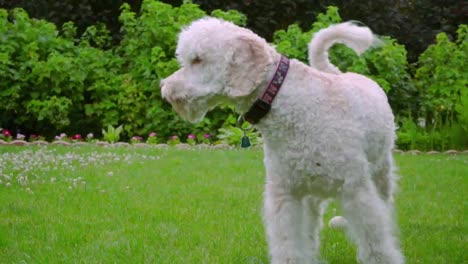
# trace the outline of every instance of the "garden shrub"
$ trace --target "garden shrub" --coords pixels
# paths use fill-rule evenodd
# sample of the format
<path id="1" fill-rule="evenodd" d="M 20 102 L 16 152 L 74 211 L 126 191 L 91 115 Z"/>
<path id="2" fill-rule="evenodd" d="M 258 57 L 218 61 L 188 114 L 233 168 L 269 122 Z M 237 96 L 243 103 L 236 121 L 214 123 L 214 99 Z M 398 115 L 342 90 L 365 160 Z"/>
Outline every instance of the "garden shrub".
<path id="1" fill-rule="evenodd" d="M 112 61 L 116 59 L 111 53 L 85 45 L 76 45 L 72 40 L 58 36 L 57 30 L 53 24 L 42 20 L 30 19 L 25 11 L 21 9 L 13 9 L 9 15 L 7 11 L 0 9 L 0 70 L 0 110 L 2 114 L 0 118 L 0 124 L 5 127 L 22 130 L 26 133 L 40 133 L 45 135 L 52 136 L 60 130 L 70 130 L 82 128 L 82 122 L 87 123 L 83 110 L 88 84 L 97 82 L 92 73 L 94 63 L 102 63 L 102 70 L 106 69 L 106 79 L 112 71 L 111 65 L 103 64 L 107 59 Z M 83 61 L 84 57 L 91 52 L 90 61 Z"/>
<path id="2" fill-rule="evenodd" d="M 214 134 L 224 121 L 231 110 L 227 108 L 210 113 L 201 124 L 194 125 L 184 121 L 173 112 L 169 104 L 160 98 L 159 81 L 173 72 L 179 67 L 174 57 L 177 35 L 181 28 L 193 20 L 206 15 L 197 5 L 188 2 L 176 8 L 153 0 L 145 0 L 138 15 L 132 11 L 128 5 L 123 4 L 120 19 L 125 34 L 119 46 L 110 49 L 110 33 L 102 23 L 87 28 L 81 37 L 76 36 L 77 28 L 70 22 L 63 25 L 60 34 L 55 25 L 44 20 L 30 19 L 23 9 L 14 9 L 9 13 L 5 10 L 0 10 L 0 76 L 0 110 L 3 114 L 0 118 L 0 127 L 7 127 L 17 132 L 46 135 L 49 139 L 62 132 L 69 134 L 94 132 L 99 136 L 102 127 L 124 125 L 123 138 L 129 138 L 130 134 L 145 135 L 155 130 L 164 139 L 175 133 L 185 136 L 190 133 L 207 134 Z M 224 12 L 216 9 L 212 14 L 245 25 L 246 17 L 235 11 Z"/>
<path id="3" fill-rule="evenodd" d="M 434 149 L 438 150 L 457 149 L 463 149 L 468 147 L 468 74 L 466 70 L 468 66 L 467 58 L 468 50 L 468 25 L 460 25 L 458 32 L 458 37 L 456 41 L 450 41 L 444 32 L 437 35 L 435 44 L 429 46 L 427 50 L 422 53 L 416 65 L 414 74 L 415 84 L 419 91 L 421 97 L 419 110 L 414 117 L 423 122 L 419 126 L 415 124 L 409 125 L 411 118 L 406 119 L 398 133 L 398 147 L 407 148 L 416 148 L 425 150 Z"/>
<path id="4" fill-rule="evenodd" d="M 158 133 L 157 142 L 164 142 L 176 134 L 179 141 L 195 136 L 199 142 L 215 141 L 221 138 L 227 142 L 237 142 L 241 130 L 234 128 L 237 116 L 231 107 L 222 106 L 208 113 L 205 119 L 197 124 L 191 124 L 181 119 L 160 96 L 159 81 L 180 68 L 174 56 L 177 38 L 180 28 L 207 14 L 196 5 L 187 0 L 177 8 L 154 0 L 143 0 L 139 13 L 133 12 L 128 4 L 122 5 L 120 17 L 122 37 L 119 44 L 114 46 L 108 29 L 102 24 L 93 25 L 83 31 L 78 29 L 72 22 L 64 23 L 59 31 L 54 24 L 43 20 L 31 19 L 23 9 L 0 10 L 0 113 L 0 126 L 16 134 L 39 134 L 50 139 L 63 132 L 69 135 L 94 132 L 97 138 L 101 137 L 102 128 L 123 126 L 121 137 L 124 141 L 133 136 L 144 136 L 154 131 Z M 343 71 L 352 71 L 366 75 L 378 82 L 387 94 L 399 126 L 397 147 L 402 148 L 437 149 L 468 148 L 468 95 L 467 82 L 468 26 L 462 24 L 458 30 L 458 39 L 452 42 L 444 32 L 438 35 L 435 44 L 430 46 L 421 56 L 410 73 L 405 48 L 390 37 L 382 37 L 382 45 L 368 51 L 359 57 L 350 49 L 342 45 L 336 45 L 330 49 L 330 60 Z M 332 24 L 342 22 L 337 7 L 329 7 L 326 13 L 319 15 L 308 31 L 304 31 L 295 23 L 286 30 L 280 30 L 275 33 L 273 42 L 279 52 L 307 63 L 307 45 L 310 41 L 313 33 Z M 214 10 L 210 15 L 232 21 L 238 25 L 245 26 L 248 18 L 236 11 Z M 253 138 L 260 137 L 254 130 Z M 220 133 L 220 138 L 209 138 Z"/>
<path id="5" fill-rule="evenodd" d="M 468 48 L 468 25 L 461 25 L 457 31 L 458 37 L 456 41 L 450 41 L 445 33 L 441 33 L 437 35 L 435 44 L 429 46 L 427 50 L 420 55 L 415 72 L 415 82 L 417 87 L 420 91 L 422 99 L 422 104 L 421 111 L 427 121 L 428 126 L 436 126 L 457 121 L 458 114 L 456 110 L 457 105 L 462 103 L 462 96 L 467 96 L 464 92 L 468 87 L 468 64 L 467 60 Z"/>

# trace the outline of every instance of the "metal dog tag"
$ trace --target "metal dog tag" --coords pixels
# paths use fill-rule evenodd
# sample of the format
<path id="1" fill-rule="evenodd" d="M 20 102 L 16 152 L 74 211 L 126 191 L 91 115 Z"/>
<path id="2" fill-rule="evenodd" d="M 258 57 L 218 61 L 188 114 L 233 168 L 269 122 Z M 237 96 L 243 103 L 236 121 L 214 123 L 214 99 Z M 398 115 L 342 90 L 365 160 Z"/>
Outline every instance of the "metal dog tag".
<path id="1" fill-rule="evenodd" d="M 247 148 L 251 147 L 251 143 L 249 137 L 245 135 L 245 131 L 244 130 L 244 135 L 241 139 L 241 148 Z"/>
<path id="2" fill-rule="evenodd" d="M 237 121 L 237 127 L 239 127 L 243 132 L 243 136 L 241 139 L 241 148 L 247 148 L 251 147 L 251 145 L 250 138 L 248 137 L 246 132 L 254 127 L 252 125 L 249 129 L 244 129 L 242 125 L 244 121 L 243 116 L 240 116 Z"/>

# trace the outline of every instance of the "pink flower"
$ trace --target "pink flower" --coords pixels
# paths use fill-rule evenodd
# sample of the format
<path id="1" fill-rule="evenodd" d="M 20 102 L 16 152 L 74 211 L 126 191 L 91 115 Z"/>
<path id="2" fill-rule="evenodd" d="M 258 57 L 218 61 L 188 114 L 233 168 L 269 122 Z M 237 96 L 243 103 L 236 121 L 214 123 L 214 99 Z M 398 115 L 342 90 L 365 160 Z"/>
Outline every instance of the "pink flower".
<path id="1" fill-rule="evenodd" d="M 142 141 L 143 138 L 140 136 L 133 136 L 131 139 L 131 141 L 135 141 L 139 142 Z"/>
<path id="2" fill-rule="evenodd" d="M 209 134 L 205 134 L 202 136 L 206 139 L 211 138 L 211 135 Z"/>
<path id="3" fill-rule="evenodd" d="M 191 134 L 189 134 L 188 137 L 188 139 L 191 139 L 193 140 L 197 137 L 195 135 Z"/>
<path id="4" fill-rule="evenodd" d="M 149 137 L 155 137 L 158 135 L 154 132 L 151 132 L 149 135 Z"/>
<path id="5" fill-rule="evenodd" d="M 177 135 L 173 135 L 173 137 L 172 135 L 170 139 L 173 140 L 177 140 L 178 138 L 178 136 Z"/>
<path id="6" fill-rule="evenodd" d="M 73 141 L 74 140 L 78 140 L 82 138 L 83 137 L 79 134 L 74 134 L 76 135 L 72 136 Z"/>
<path id="7" fill-rule="evenodd" d="M 9 130 L 5 129 L 4 128 L 3 133 L 4 135 L 8 137 L 11 137 L 11 132 Z"/>

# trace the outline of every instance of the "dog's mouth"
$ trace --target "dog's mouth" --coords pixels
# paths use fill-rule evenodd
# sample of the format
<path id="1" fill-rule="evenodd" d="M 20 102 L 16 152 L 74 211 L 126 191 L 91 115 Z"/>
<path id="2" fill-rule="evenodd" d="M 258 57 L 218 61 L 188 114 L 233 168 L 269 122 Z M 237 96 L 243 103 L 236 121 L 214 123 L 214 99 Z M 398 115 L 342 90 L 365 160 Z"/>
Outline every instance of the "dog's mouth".
<path id="1" fill-rule="evenodd" d="M 213 96 L 188 96 L 187 93 L 175 93 L 168 87 L 167 83 L 161 87 L 161 94 L 163 98 L 171 104 L 174 111 L 180 116 L 186 120 L 192 123 L 197 123 L 201 121 L 205 116 L 208 111 L 213 108 L 209 105 L 217 105 L 213 102 Z"/>
<path id="2" fill-rule="evenodd" d="M 171 102 L 171 100 L 168 100 L 171 104 L 175 112 L 182 117 L 188 121 L 192 123 L 197 123 L 201 121 L 204 117 L 205 116 L 207 111 L 205 110 L 195 111 L 195 107 L 191 107 L 190 103 L 180 99 L 176 99 Z"/>

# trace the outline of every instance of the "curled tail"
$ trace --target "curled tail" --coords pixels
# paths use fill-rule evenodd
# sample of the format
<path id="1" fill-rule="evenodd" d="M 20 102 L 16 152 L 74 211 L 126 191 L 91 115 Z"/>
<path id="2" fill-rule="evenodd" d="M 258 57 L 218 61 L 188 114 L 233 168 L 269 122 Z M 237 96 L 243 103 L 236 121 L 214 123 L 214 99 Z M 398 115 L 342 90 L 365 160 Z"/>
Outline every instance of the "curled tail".
<path id="1" fill-rule="evenodd" d="M 308 46 L 309 63 L 312 67 L 324 72 L 336 74 L 342 73 L 341 71 L 329 61 L 328 54 L 328 49 L 335 44 L 338 43 L 344 44 L 352 49 L 359 55 L 369 48 L 369 47 L 378 45 L 382 42 L 373 34 L 369 28 L 365 27 L 361 27 L 351 22 L 345 22 L 328 27 L 319 31 L 314 34 L 312 39 Z"/>

